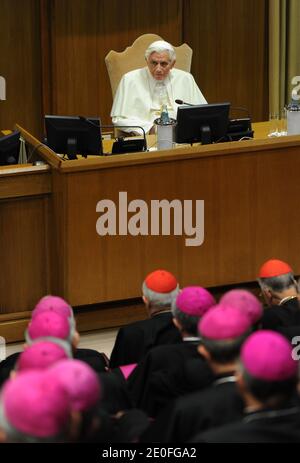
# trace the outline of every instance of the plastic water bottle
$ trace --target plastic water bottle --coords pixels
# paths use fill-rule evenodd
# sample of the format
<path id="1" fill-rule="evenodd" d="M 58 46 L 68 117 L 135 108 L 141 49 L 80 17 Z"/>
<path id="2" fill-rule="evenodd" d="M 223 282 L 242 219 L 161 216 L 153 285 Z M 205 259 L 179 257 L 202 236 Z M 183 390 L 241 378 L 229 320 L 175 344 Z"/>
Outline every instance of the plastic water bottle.
<path id="1" fill-rule="evenodd" d="M 165 103 L 162 107 L 160 118 L 160 122 L 162 125 L 166 125 L 170 124 L 170 119 L 168 111 L 167 106 Z"/>
<path id="2" fill-rule="evenodd" d="M 155 92 L 156 92 L 158 102 L 160 107 L 162 107 L 162 105 L 167 104 L 168 98 L 167 89 L 165 83 L 162 81 L 158 81 L 156 84 Z"/>
<path id="3" fill-rule="evenodd" d="M 298 101 L 292 99 L 290 104 L 288 105 L 287 110 L 287 135 L 295 135 L 300 134 L 300 107 Z"/>

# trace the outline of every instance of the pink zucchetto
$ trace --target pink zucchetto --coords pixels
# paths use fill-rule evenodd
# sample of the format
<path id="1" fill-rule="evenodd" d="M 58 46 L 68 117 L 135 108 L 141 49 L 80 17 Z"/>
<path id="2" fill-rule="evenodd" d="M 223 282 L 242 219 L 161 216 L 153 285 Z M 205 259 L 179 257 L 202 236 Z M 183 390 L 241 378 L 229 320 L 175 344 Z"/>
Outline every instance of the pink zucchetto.
<path id="1" fill-rule="evenodd" d="M 33 371 L 27 371 L 9 380 L 5 383 L 1 393 L 1 406 L 2 412 L 1 423 L 1 427 L 6 428 L 5 424 L 26 435 L 42 439 L 55 437 L 63 433 L 70 417 L 70 403 L 68 394 L 55 378 L 50 382 L 46 379 L 45 372 Z"/>
<path id="2" fill-rule="evenodd" d="M 224 306 L 228 305 L 227 306 L 239 309 L 246 313 L 250 317 L 252 324 L 256 323 L 257 321 L 261 319 L 263 313 L 263 309 L 262 305 L 258 299 L 250 292 L 246 290 L 240 289 L 233 289 L 224 294 L 224 295 L 220 300 L 220 304 Z"/>
<path id="3" fill-rule="evenodd" d="M 282 381 L 287 380 L 297 375 L 297 362 L 292 357 L 292 348 L 287 339 L 280 334 L 270 330 L 262 330 L 254 333 L 246 340 L 241 350 L 241 361 L 246 371 L 254 378 L 266 381 Z"/>
<path id="4" fill-rule="evenodd" d="M 50 382 L 54 377 L 67 390 L 70 398 L 71 406 L 72 410 L 79 411 L 86 411 L 96 404 L 100 398 L 100 383 L 96 372 L 85 362 L 78 360 L 73 360 L 64 360 L 56 364 L 47 371 L 48 378 Z"/>
<path id="5" fill-rule="evenodd" d="M 62 298 L 58 296 L 48 295 L 40 299 L 32 312 L 32 318 L 37 314 L 41 312 L 48 311 L 53 311 L 61 314 L 67 316 L 65 317 L 73 318 L 73 310 L 71 306 Z"/>
<path id="6" fill-rule="evenodd" d="M 51 341 L 37 341 L 24 349 L 24 351 L 19 355 L 17 363 L 17 371 L 22 372 L 26 370 L 35 369 L 45 369 L 51 366 L 57 362 L 61 360 L 67 359 L 71 357 L 70 348 L 68 350 L 62 346 Z"/>
<path id="7" fill-rule="evenodd" d="M 219 304 L 209 310 L 200 320 L 198 326 L 198 331 L 203 338 L 214 340 L 224 340 L 237 338 L 245 334 L 251 327 L 251 322 L 249 316 L 240 310 L 235 308 L 230 307 Z"/>
<path id="8" fill-rule="evenodd" d="M 27 342 L 31 342 L 36 339 L 41 338 L 52 337 L 61 339 L 66 340 L 70 340 L 71 332 L 70 321 L 65 316 L 55 312 L 51 311 L 46 311 L 37 314 L 30 322 L 26 334 L 26 338 Z"/>
<path id="9" fill-rule="evenodd" d="M 216 304 L 214 297 L 204 288 L 196 286 L 191 286 L 183 288 L 176 298 L 176 307 L 182 312 L 190 316 L 202 317 L 210 308 Z"/>

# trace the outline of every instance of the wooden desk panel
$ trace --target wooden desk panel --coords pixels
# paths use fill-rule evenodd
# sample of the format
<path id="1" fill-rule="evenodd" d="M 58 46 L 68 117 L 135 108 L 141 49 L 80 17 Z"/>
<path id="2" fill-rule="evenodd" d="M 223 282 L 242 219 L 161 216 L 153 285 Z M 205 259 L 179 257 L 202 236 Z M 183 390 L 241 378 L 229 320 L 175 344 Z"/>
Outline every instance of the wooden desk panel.
<path id="1" fill-rule="evenodd" d="M 0 169 L 0 199 L 4 199 L 39 195 L 50 193 L 51 189 L 51 176 L 49 166 L 45 165 L 46 166 L 38 166 L 34 167 L 30 166 L 18 167 L 14 168 L 5 166 Z"/>
<path id="2" fill-rule="evenodd" d="M 289 137 L 281 140 L 262 140 L 240 143 L 236 143 L 144 154 L 125 155 L 108 159 L 75 161 L 64 163 L 56 177 L 59 188 L 59 204 L 62 228 L 58 232 L 62 251 L 58 273 L 60 282 L 59 290 L 75 305 L 130 298 L 139 296 L 141 282 L 146 273 L 158 267 L 168 268 L 178 276 L 181 285 L 194 284 L 213 286 L 253 281 L 260 264 L 266 259 L 274 256 L 289 261 L 296 273 L 300 273 L 300 263 L 292 243 L 298 235 L 298 226 L 295 202 L 290 199 L 299 197 L 300 187 L 297 178 L 300 165 L 300 137 Z M 134 199 L 143 199 L 149 205 L 152 199 L 205 200 L 205 241 L 201 247 L 185 247 L 185 236 L 98 236 L 96 232 L 96 222 L 99 215 L 96 211 L 96 203 L 102 199 L 111 199 L 117 204 L 119 191 L 128 192 L 128 202 Z"/>
<path id="3" fill-rule="evenodd" d="M 1 275 L 0 282 L 0 313 L 4 314 L 31 310 L 38 299 L 50 291 L 49 244 L 49 214 L 51 186 L 51 174 L 48 166 L 34 167 L 17 167 L 0 170 L 0 270 Z"/>

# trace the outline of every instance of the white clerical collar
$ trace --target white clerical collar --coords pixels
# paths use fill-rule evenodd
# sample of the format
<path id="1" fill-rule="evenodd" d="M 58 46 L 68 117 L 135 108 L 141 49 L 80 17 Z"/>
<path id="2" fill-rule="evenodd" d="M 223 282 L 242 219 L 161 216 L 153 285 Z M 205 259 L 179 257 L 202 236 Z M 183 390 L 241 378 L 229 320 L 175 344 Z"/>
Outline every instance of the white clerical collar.
<path id="1" fill-rule="evenodd" d="M 167 78 L 162 81 L 160 80 L 155 79 L 150 72 L 148 67 L 144 68 L 146 69 L 147 76 L 150 87 L 151 92 L 153 92 L 157 84 L 163 82 L 167 87 L 168 80 L 169 82 L 169 78 L 167 75 Z"/>
<path id="2" fill-rule="evenodd" d="M 162 82 L 164 83 L 166 87 L 166 91 L 169 99 L 169 104 L 170 102 L 172 109 L 173 107 L 173 94 L 171 82 L 171 69 L 167 77 L 162 81 L 155 79 L 150 72 L 148 67 L 146 66 L 145 68 L 147 80 L 149 85 L 149 89 L 152 101 L 152 106 L 153 104 L 153 98 L 155 94 L 155 92 L 156 86 Z"/>
<path id="3" fill-rule="evenodd" d="M 202 338 L 198 337 L 187 336 L 183 338 L 183 342 L 195 342 L 200 343 L 201 339 Z"/>
<path id="4" fill-rule="evenodd" d="M 227 383 L 235 383 L 236 381 L 236 377 L 232 375 L 231 376 L 227 376 L 219 378 L 220 379 L 215 380 L 213 384 L 216 386 L 217 385 L 219 385 Z"/>

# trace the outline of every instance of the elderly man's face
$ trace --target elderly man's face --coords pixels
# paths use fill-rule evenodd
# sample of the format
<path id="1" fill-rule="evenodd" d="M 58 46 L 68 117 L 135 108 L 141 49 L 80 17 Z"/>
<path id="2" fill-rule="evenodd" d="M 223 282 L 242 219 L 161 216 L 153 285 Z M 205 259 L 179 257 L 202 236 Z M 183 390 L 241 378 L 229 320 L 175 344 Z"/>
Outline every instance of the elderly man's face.
<path id="1" fill-rule="evenodd" d="M 175 63 L 175 61 L 171 62 L 169 56 L 168 52 L 156 53 L 158 52 L 154 52 L 148 57 L 147 64 L 150 72 L 154 79 L 162 81 L 163 80 L 167 77 L 170 71 L 173 67 Z"/>

